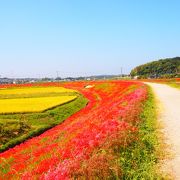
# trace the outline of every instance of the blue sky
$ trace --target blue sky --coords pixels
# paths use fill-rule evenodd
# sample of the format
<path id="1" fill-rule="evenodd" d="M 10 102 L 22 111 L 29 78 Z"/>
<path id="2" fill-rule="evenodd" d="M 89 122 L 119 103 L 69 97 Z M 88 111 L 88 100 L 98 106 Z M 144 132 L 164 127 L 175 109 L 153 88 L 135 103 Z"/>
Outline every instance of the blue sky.
<path id="1" fill-rule="evenodd" d="M 134 66 L 161 58 L 180 56 L 180 10 L 180 0 L 6 0 L 0 2 L 0 75 L 11 77 L 41 77 L 45 76 L 56 77 L 56 71 L 59 71 L 59 75 L 63 77 L 68 76 L 74 76 L 102 74 L 119 74 L 122 66 L 124 72 L 128 73 Z"/>

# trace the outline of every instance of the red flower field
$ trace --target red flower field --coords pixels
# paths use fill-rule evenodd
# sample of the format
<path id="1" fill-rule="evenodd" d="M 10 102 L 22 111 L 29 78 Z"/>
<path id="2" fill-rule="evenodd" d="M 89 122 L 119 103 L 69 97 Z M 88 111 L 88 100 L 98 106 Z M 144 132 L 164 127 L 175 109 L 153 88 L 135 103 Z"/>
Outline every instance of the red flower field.
<path id="1" fill-rule="evenodd" d="M 136 135 L 138 132 L 139 115 L 141 111 L 141 105 L 147 96 L 147 90 L 146 86 L 139 82 L 123 81 L 109 81 L 100 82 L 84 82 L 62 83 L 51 83 L 41 84 L 41 86 L 62 86 L 77 90 L 85 96 L 89 101 L 88 105 L 83 109 L 66 120 L 61 124 L 49 130 L 44 133 L 0 154 L 0 179 L 66 179 L 70 179 L 73 177 L 89 177 L 98 176 L 98 177 L 109 176 L 112 172 L 116 176 L 120 176 L 121 170 L 114 154 L 117 149 L 123 147 L 136 140 Z M 85 88 L 87 85 L 93 85 L 89 88 Z M 23 86 L 32 86 L 31 84 Z"/>

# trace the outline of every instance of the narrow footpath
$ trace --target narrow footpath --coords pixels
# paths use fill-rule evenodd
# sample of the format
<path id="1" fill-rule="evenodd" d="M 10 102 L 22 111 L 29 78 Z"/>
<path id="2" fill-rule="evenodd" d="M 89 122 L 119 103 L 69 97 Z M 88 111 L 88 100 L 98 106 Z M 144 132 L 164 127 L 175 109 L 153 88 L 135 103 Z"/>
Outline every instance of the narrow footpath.
<path id="1" fill-rule="evenodd" d="M 145 83 L 152 87 L 152 88 L 162 108 L 159 115 L 160 120 L 163 124 L 163 131 L 165 136 L 165 140 L 168 145 L 170 145 L 170 150 L 172 154 L 172 158 L 171 159 L 164 162 L 164 166 L 166 166 L 170 172 L 171 174 L 172 172 L 175 179 L 176 180 L 180 180 L 180 90 L 171 87 L 167 85 L 162 84 L 150 83 Z"/>

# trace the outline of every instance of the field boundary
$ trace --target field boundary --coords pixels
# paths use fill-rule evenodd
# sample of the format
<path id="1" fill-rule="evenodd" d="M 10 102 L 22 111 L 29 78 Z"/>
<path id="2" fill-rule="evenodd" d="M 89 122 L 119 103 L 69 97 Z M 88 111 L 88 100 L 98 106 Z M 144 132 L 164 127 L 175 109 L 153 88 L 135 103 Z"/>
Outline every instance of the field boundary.
<path id="1" fill-rule="evenodd" d="M 82 95 L 78 93 L 77 92 L 77 97 L 73 100 L 57 106 L 53 108 L 47 110 L 43 112 L 31 113 L 25 113 L 24 115 L 35 115 L 35 116 L 39 114 L 48 113 L 47 115 L 46 115 L 48 119 L 55 118 L 56 115 L 57 120 L 54 121 L 49 124 L 41 126 L 37 129 L 32 130 L 26 134 L 19 137 L 15 138 L 11 140 L 7 143 L 0 146 L 0 152 L 3 152 L 17 145 L 26 141 L 27 140 L 39 135 L 48 130 L 62 123 L 69 117 L 75 113 L 76 113 L 86 106 L 88 104 L 88 100 Z M 59 114 L 58 116 L 58 112 L 57 109 L 60 108 L 61 108 L 61 112 L 63 108 L 67 109 L 67 112 L 64 112 L 67 114 Z M 22 113 L 18 113 L 16 114 L 7 114 L 8 116 L 13 115 L 22 115 L 24 114 Z M 57 112 L 55 112 L 56 110 Z M 3 116 L 2 114 L 1 116 Z"/>

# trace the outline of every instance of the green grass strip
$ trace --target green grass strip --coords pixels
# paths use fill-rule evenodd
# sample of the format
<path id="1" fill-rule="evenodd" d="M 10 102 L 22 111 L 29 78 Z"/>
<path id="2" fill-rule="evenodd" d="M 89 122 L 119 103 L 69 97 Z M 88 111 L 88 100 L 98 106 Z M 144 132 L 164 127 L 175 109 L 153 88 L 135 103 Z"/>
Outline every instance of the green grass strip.
<path id="1" fill-rule="evenodd" d="M 157 123 L 157 119 L 156 104 L 154 96 L 151 89 L 149 87 L 148 90 L 148 96 L 147 101 L 144 103 L 143 107 L 143 111 L 141 114 L 141 122 L 139 125 L 139 133 L 138 140 L 136 141 L 127 148 L 127 147 L 121 150 L 120 154 L 121 158 L 120 159 L 120 163 L 122 170 L 123 175 L 122 178 L 124 180 L 137 180 L 141 179 L 148 180 L 161 179 L 160 175 L 157 172 L 156 165 L 158 161 L 158 157 L 157 152 L 159 148 L 158 135 Z"/>
<path id="2" fill-rule="evenodd" d="M 88 102 L 88 101 L 85 97 L 80 94 L 77 94 L 77 98 L 74 100 L 70 102 L 57 107 L 51 110 L 41 113 L 36 113 L 21 115 L 23 114 L 7 115 L 0 115 L 0 125 L 4 127 L 5 128 L 0 128 L 0 152 L 2 152 L 19 144 L 32 137 L 37 136 L 41 134 L 47 130 L 61 123 L 69 117 L 80 110 L 85 107 Z M 20 134 L 15 137 L 12 136 L 14 130 L 15 131 L 19 131 L 19 128 L 23 128 L 26 130 L 24 133 Z M 2 144 L 1 140 L 3 137 L 7 137 L 7 142 Z M 21 127 L 19 127 L 20 123 L 22 123 L 22 126 L 27 126 L 27 128 Z M 4 131 L 4 129 L 8 129 L 8 132 Z M 7 120 L 2 118 L 7 118 Z M 28 127 L 30 128 L 28 131 Z M 13 129 L 16 128 L 15 130 Z"/>

